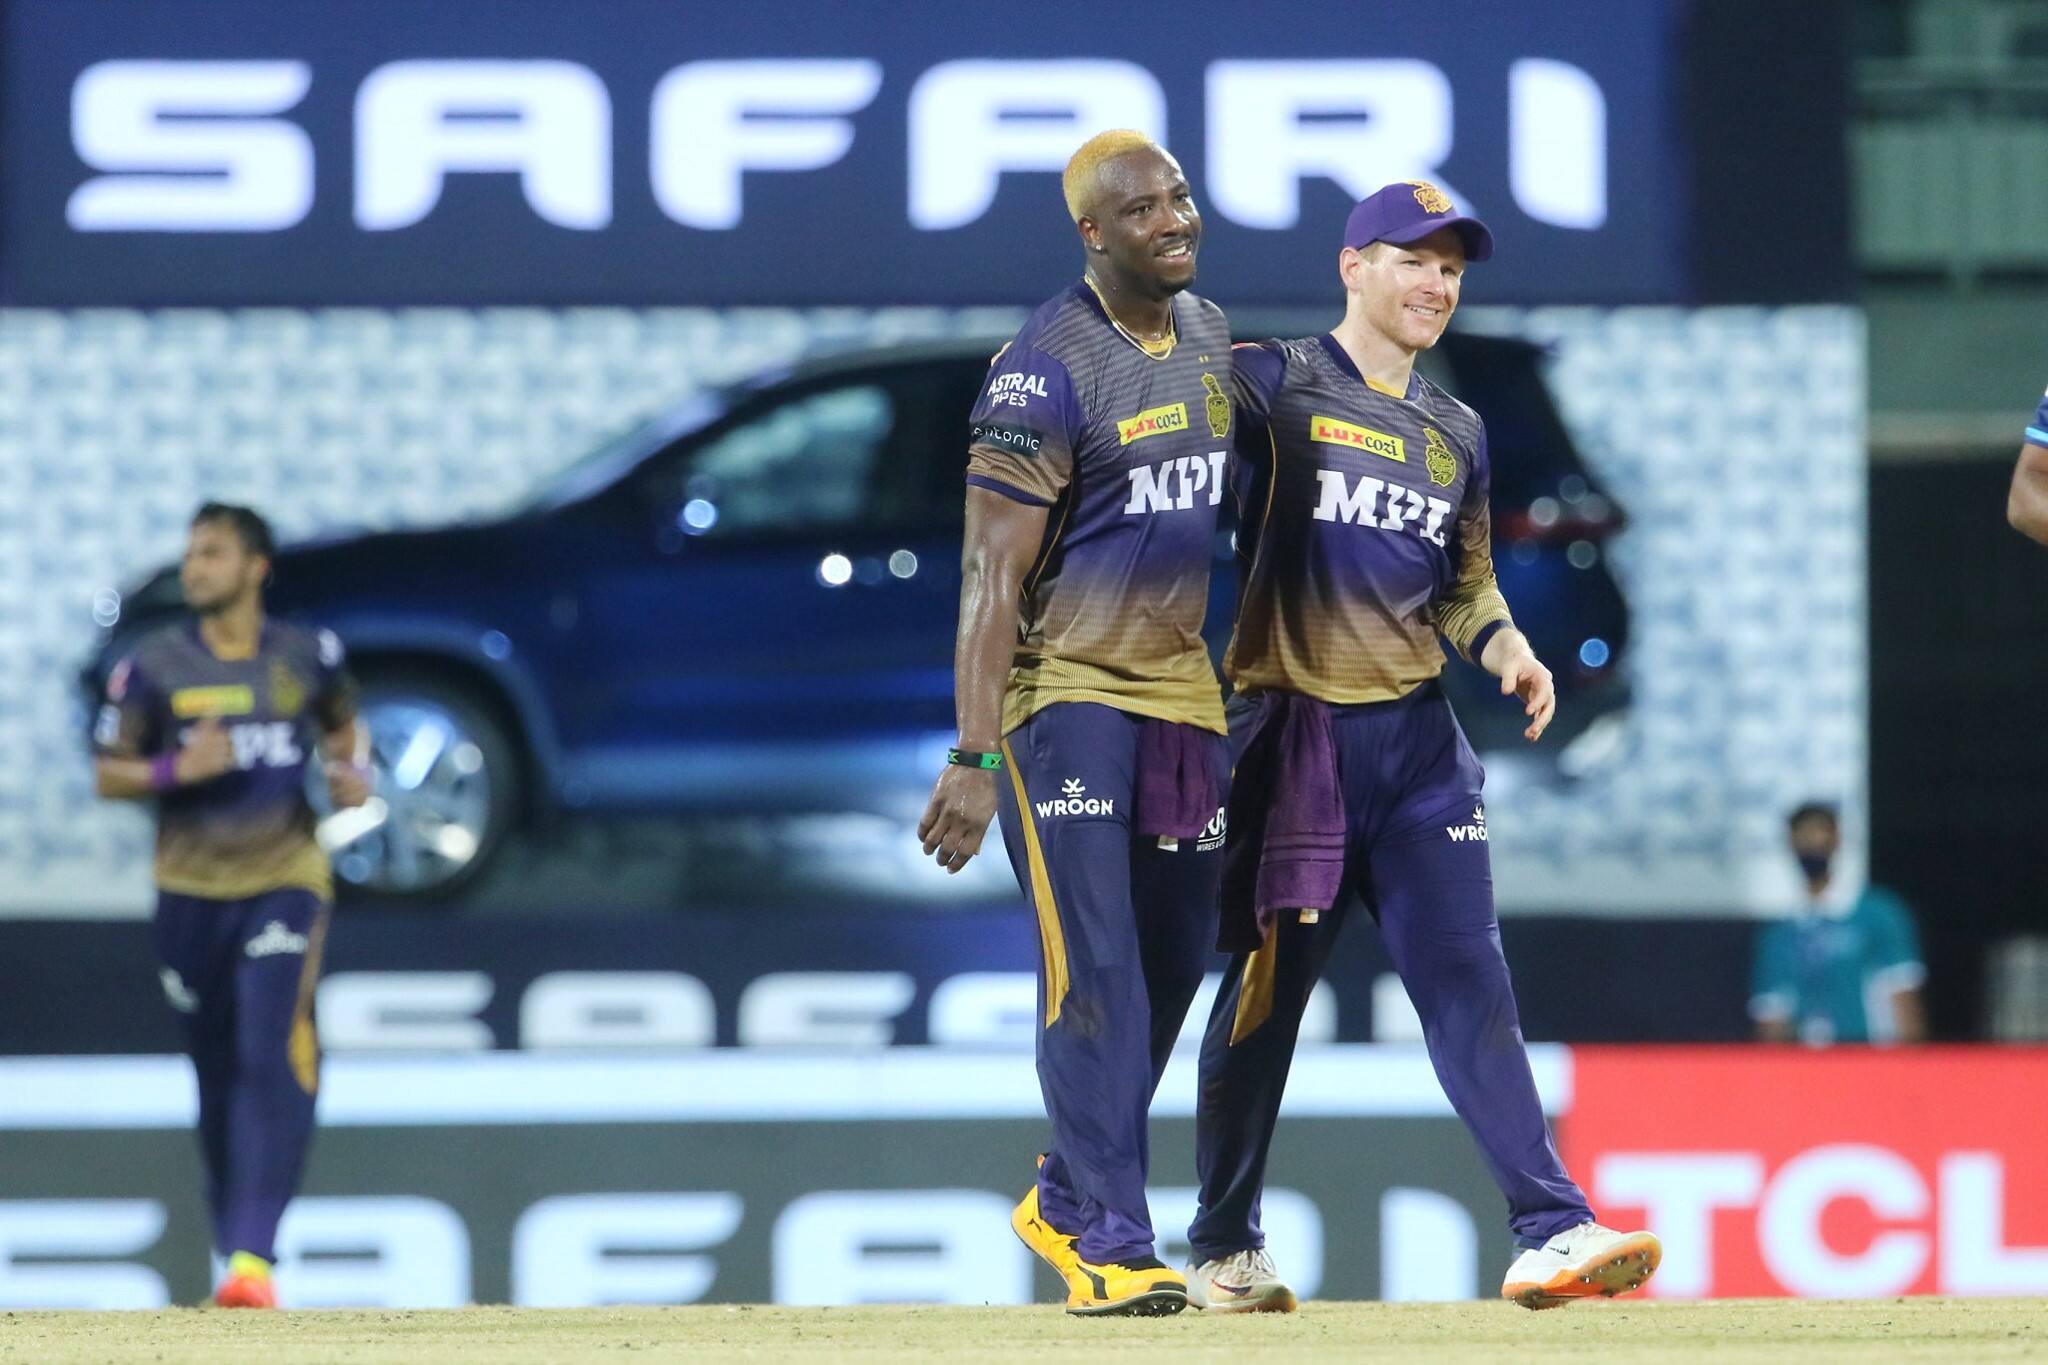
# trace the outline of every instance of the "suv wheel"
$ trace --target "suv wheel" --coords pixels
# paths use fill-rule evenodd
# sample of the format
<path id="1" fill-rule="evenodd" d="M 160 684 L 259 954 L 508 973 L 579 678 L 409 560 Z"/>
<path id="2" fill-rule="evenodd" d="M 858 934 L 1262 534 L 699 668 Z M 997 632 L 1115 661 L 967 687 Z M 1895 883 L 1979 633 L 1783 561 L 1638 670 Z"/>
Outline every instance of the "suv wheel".
<path id="1" fill-rule="evenodd" d="M 357 719 L 369 729 L 373 772 L 372 797 L 361 810 L 332 814 L 321 825 L 322 842 L 329 847 L 339 883 L 361 894 L 424 899 L 452 893 L 485 870 L 517 807 L 520 765 L 503 727 L 487 707 L 460 686 L 430 675 L 372 672 L 363 678 Z"/>

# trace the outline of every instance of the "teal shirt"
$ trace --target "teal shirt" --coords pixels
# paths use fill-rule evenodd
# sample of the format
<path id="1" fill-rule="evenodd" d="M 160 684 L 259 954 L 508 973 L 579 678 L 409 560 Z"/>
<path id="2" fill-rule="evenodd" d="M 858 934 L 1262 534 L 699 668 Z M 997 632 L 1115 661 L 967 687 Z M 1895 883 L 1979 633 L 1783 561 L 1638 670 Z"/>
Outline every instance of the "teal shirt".
<path id="1" fill-rule="evenodd" d="M 1866 887 L 1843 914 L 1823 905 L 1763 927 L 1757 939 L 1750 1010 L 1757 1020 L 1789 1020 L 1795 1036 L 1808 1043 L 1892 1041 L 1898 1035 L 1891 1002 L 1893 992 L 1920 985 L 1925 975 L 1911 913 L 1896 895 L 1879 887 Z"/>

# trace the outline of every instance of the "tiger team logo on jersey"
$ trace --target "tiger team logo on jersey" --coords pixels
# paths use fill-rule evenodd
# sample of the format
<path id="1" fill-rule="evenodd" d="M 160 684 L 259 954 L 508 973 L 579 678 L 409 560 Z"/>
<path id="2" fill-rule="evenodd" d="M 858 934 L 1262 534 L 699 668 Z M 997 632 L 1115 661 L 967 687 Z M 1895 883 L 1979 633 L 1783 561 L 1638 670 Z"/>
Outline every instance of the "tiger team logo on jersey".
<path id="1" fill-rule="evenodd" d="M 1435 185 L 1426 181 L 1406 181 L 1413 189 L 1414 197 L 1419 205 L 1429 214 L 1441 214 L 1450 212 L 1453 206 L 1447 195 Z"/>
<path id="2" fill-rule="evenodd" d="M 1205 372 L 1200 376 L 1207 395 L 1205 402 L 1205 414 L 1212 437 L 1219 439 L 1226 437 L 1230 431 L 1231 402 L 1212 373 Z"/>
<path id="3" fill-rule="evenodd" d="M 1406 463 L 1405 440 L 1401 437 L 1333 418 L 1318 415 L 1311 417 L 1310 436 L 1312 441 L 1333 444 L 1363 450 L 1393 461 Z"/>
<path id="4" fill-rule="evenodd" d="M 282 717 L 291 717 L 298 714 L 305 702 L 306 688 L 286 663 L 280 660 L 272 664 L 269 677 L 269 687 L 272 706 L 275 713 Z"/>
<path id="5" fill-rule="evenodd" d="M 1439 432 L 1432 427 L 1425 426 L 1423 430 L 1426 441 L 1425 465 L 1432 483 L 1441 487 L 1448 487 L 1454 482 L 1457 474 L 1457 464 L 1455 456 Z"/>
<path id="6" fill-rule="evenodd" d="M 1175 403 L 1149 409 L 1119 423 L 1120 444 L 1127 445 L 1150 436 L 1186 430 L 1189 424 L 1186 403 Z"/>

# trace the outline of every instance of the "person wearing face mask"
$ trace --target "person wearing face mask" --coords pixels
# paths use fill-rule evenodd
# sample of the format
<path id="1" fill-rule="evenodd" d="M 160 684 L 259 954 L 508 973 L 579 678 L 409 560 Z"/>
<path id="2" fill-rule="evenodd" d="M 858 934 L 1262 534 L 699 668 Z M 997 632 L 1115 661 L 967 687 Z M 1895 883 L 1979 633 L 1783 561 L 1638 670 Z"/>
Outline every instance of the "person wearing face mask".
<path id="1" fill-rule="evenodd" d="M 1926 1035 L 1921 989 L 1925 974 L 1913 919 L 1904 902 L 1886 889 L 1838 875 L 1834 864 L 1841 844 L 1838 816 L 1828 804 L 1806 803 L 1788 817 L 1789 844 L 1802 872 L 1804 893 L 1797 914 L 1766 926 L 1757 938 L 1750 1012 L 1762 1042 L 1800 1041 L 1808 1044 L 1920 1042 Z"/>

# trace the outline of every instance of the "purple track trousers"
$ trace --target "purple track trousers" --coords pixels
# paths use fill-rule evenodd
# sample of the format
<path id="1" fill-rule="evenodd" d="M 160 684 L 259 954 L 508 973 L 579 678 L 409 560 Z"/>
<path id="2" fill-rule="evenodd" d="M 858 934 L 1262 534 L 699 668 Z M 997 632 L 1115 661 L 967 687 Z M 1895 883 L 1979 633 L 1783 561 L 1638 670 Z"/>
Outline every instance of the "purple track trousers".
<path id="1" fill-rule="evenodd" d="M 288 888 L 233 902 L 161 892 L 153 929 L 166 997 L 180 1015 L 198 1083 L 200 1139 L 215 1246 L 223 1257 L 242 1250 L 274 1261 L 277 1224 L 297 1187 L 314 1126 L 319 1058 L 312 1011 L 328 908 L 312 891 Z"/>
<path id="2" fill-rule="evenodd" d="M 1481 790 L 1484 773 L 1440 691 L 1432 683 L 1396 701 L 1332 706 L 1346 827 L 1344 882 L 1335 907 L 1312 926 L 1283 910 L 1261 949 L 1233 957 L 1209 1021 L 1201 1053 L 1197 1129 L 1200 1207 L 1189 1234 L 1197 1260 L 1264 1246 L 1258 1210 L 1268 1155 L 1303 1009 L 1355 896 L 1373 917 L 1420 1019 L 1435 1074 L 1509 1204 L 1509 1223 L 1519 1245 L 1534 1246 L 1591 1217 L 1585 1198 L 1563 1167 L 1546 1125 L 1526 1055 L 1495 914 Z M 1233 736 L 1241 744 L 1249 707 L 1232 705 Z"/>
<path id="3" fill-rule="evenodd" d="M 1164 846 L 1159 838 L 1140 835 L 1131 819 L 1141 718 L 1100 704 L 1069 702 L 1049 705 L 1007 736 L 1007 771 L 998 774 L 1000 824 L 1012 865 L 1037 915 L 1041 942 L 1037 1068 L 1052 1130 L 1051 1150 L 1038 1178 L 1042 1215 L 1054 1228 L 1078 1235 L 1082 1259 L 1101 1265 L 1155 1254 L 1145 1190 L 1148 1167 L 1147 1111 L 1187 1011 L 1213 953 L 1222 851 L 1221 832 Z M 1217 734 L 1219 771 L 1225 738 Z"/>

